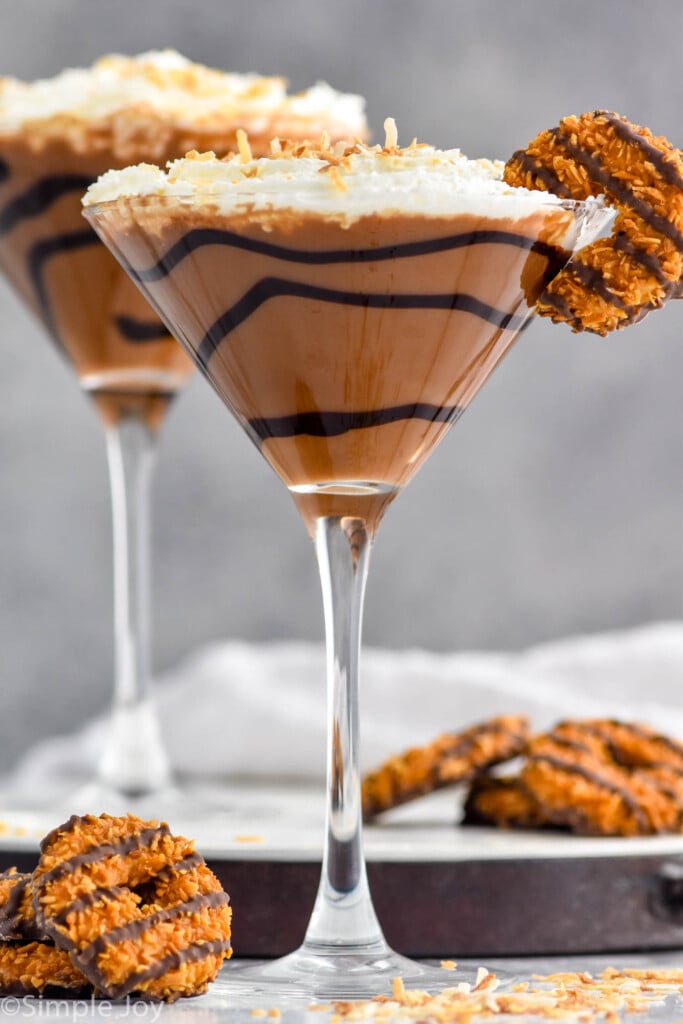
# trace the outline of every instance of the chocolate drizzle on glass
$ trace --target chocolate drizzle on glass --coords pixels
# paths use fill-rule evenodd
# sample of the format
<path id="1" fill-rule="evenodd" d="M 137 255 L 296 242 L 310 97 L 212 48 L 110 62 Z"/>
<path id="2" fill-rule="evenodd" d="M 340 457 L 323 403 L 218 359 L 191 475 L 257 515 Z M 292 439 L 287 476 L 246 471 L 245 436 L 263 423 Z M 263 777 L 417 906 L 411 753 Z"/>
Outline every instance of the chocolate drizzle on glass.
<path id="1" fill-rule="evenodd" d="M 161 322 L 152 320 L 146 321 L 123 315 L 114 317 L 114 322 L 120 334 L 131 344 L 142 344 L 170 339 L 171 335 Z"/>
<path id="2" fill-rule="evenodd" d="M 297 249 L 248 237 L 222 228 L 197 228 L 187 231 L 150 268 L 138 269 L 121 260 L 128 274 L 140 283 L 149 283 L 160 280 L 167 276 L 190 254 L 208 245 L 234 248 L 255 254 L 302 265 L 363 264 L 418 257 L 467 248 L 474 245 L 493 244 L 508 245 L 523 250 L 534 251 L 552 261 L 561 260 L 562 266 L 568 257 L 557 247 L 517 232 L 486 229 L 460 232 L 441 237 L 362 249 L 339 249 L 312 251 Z"/>
<path id="3" fill-rule="evenodd" d="M 566 262 L 567 254 L 560 248 L 518 232 L 495 229 L 464 231 L 439 237 L 368 248 L 355 248 L 314 251 L 298 249 L 246 236 L 221 228 L 194 228 L 184 233 L 150 266 L 140 269 L 121 260 L 128 273 L 141 284 L 149 285 L 167 278 L 192 254 L 205 247 L 214 246 L 232 248 L 285 262 L 311 266 L 350 265 L 420 257 L 483 245 L 501 245 L 535 253 L 545 259 L 544 282 L 550 281 Z M 279 277 L 271 276 L 260 279 L 238 300 L 216 318 L 197 345 L 195 356 L 208 374 L 212 357 L 229 336 L 264 304 L 278 298 L 296 298 L 335 305 L 355 306 L 364 309 L 409 310 L 441 310 L 471 314 L 501 330 L 521 331 L 527 317 L 498 309 L 472 295 L 453 292 L 438 294 L 421 293 L 361 292 L 325 287 Z M 431 423 L 454 423 L 464 410 L 459 406 L 438 406 L 428 403 L 417 402 L 371 410 L 318 410 L 271 417 L 249 417 L 246 428 L 260 442 L 270 438 L 285 438 L 303 434 L 315 437 L 335 437 L 353 430 L 383 426 L 404 419 L 422 419 Z"/>
<path id="4" fill-rule="evenodd" d="M 9 232 L 23 220 L 39 216 L 64 195 L 75 192 L 80 196 L 88 187 L 91 182 L 90 177 L 70 174 L 50 176 L 37 180 L 24 192 L 9 201 L 0 212 L 0 235 Z"/>
<path id="5" fill-rule="evenodd" d="M 453 312 L 461 311 L 472 314 L 502 330 L 509 329 L 517 332 L 524 326 L 526 318 L 498 310 L 470 295 L 454 293 L 436 294 L 405 294 L 353 292 L 320 287 L 278 278 L 264 278 L 254 285 L 244 297 L 227 310 L 213 323 L 200 342 L 197 348 L 197 357 L 202 366 L 207 367 L 211 357 L 221 343 L 262 305 L 273 298 L 282 297 L 302 298 L 325 303 L 354 306 L 366 309 L 410 310 L 421 309 L 437 309 Z"/>
<path id="6" fill-rule="evenodd" d="M 16 258 L 24 261 L 31 294 L 31 303 L 42 320 L 53 341 L 68 358 L 73 358 L 79 370 L 79 356 L 74 357 L 69 332 L 60 322 L 60 309 L 67 301 L 57 286 L 49 281 L 48 270 L 53 260 L 70 256 L 100 244 L 93 230 L 83 223 L 80 214 L 80 197 L 92 181 L 92 176 L 79 173 L 56 173 L 39 177 L 17 194 L 10 197 L 0 208 L 0 239 L 11 257 L 16 250 Z M 148 320 L 124 312 L 112 314 L 112 324 L 124 345 L 142 346 L 146 344 L 173 343 L 170 334 L 161 322 L 150 315 Z M 98 343 L 94 340 L 101 332 L 102 324 L 91 325 L 93 337 L 75 339 L 76 349 Z M 8 162 L 1 160 L 0 165 L 0 185 L 13 180 Z M 64 200 L 74 207 L 72 215 L 64 214 L 64 209 L 56 206 Z M 117 365 L 126 369 L 125 349 L 116 355 Z M 21 234 L 15 236 L 12 232 L 21 231 L 25 225 L 28 243 L 24 249 Z M 33 223 L 42 218 L 49 233 L 45 232 L 41 223 L 39 238 Z M 62 228 L 73 221 L 74 230 L 54 230 L 56 223 Z M 59 210 L 53 219 L 53 206 Z"/>
<path id="7" fill-rule="evenodd" d="M 45 281 L 45 264 L 54 257 L 98 244 L 97 237 L 89 229 L 45 239 L 35 243 L 28 252 L 27 260 L 29 273 L 32 283 L 36 300 L 46 327 L 50 333 L 55 343 L 64 348 L 51 306 Z"/>
<path id="8" fill-rule="evenodd" d="M 365 411 L 316 412 L 296 413 L 288 416 L 252 418 L 248 422 L 248 429 L 261 441 L 271 438 L 284 438 L 304 434 L 316 437 L 335 437 L 352 430 L 375 428 L 406 419 L 423 419 L 431 423 L 455 423 L 465 409 L 457 406 L 443 407 L 418 402 L 413 404 Z"/>

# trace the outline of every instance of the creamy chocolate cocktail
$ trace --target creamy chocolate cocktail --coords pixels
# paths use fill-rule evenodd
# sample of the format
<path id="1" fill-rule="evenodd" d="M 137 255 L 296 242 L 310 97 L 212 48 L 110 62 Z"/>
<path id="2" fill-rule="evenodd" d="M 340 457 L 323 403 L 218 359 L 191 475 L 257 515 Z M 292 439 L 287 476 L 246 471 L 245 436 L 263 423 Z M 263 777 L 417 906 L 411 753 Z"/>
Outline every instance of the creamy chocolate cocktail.
<path id="1" fill-rule="evenodd" d="M 317 1001 L 391 992 L 397 977 L 407 986 L 425 989 L 453 984 L 453 977 L 397 955 L 387 945 L 372 907 L 363 859 L 359 754 L 358 672 L 363 598 L 372 541 L 384 508 L 413 475 L 484 382 L 530 318 L 538 293 L 565 263 L 578 240 L 592 235 L 604 220 L 589 203 L 575 204 L 502 184 L 499 166 L 416 144 L 399 150 L 393 122 L 388 118 L 386 146 L 332 145 L 326 137 L 318 149 L 275 140 L 268 158 L 256 159 L 242 135 L 238 154 L 225 162 L 198 156 L 175 162 L 167 172 L 144 166 L 106 173 L 86 194 L 86 216 L 149 298 L 289 489 L 314 540 L 320 571 L 326 629 L 328 714 L 327 737 L 327 808 L 320 888 L 302 946 L 281 960 L 229 973 L 222 981 L 228 1006 L 234 989 L 263 998 L 297 995 Z M 465 972 L 457 980 L 480 983 Z"/>
<path id="2" fill-rule="evenodd" d="M 282 79 L 224 73 L 193 64 L 174 52 L 166 51 L 133 57 L 108 56 L 87 69 L 66 71 L 51 80 L 26 83 L 10 78 L 0 79 L 0 265 L 26 303 L 36 312 L 77 373 L 83 387 L 94 395 L 105 421 L 114 421 L 123 415 L 143 415 L 152 426 L 160 421 L 167 399 L 173 396 L 191 371 L 192 364 L 81 217 L 81 194 L 103 171 L 142 160 L 162 164 L 192 149 L 214 150 L 221 155 L 236 147 L 236 129 L 248 129 L 255 152 L 264 153 L 273 134 L 291 133 L 297 138 L 317 137 L 323 128 L 336 138 L 347 138 L 366 133 L 361 101 L 320 84 L 299 95 L 288 95 Z"/>
<path id="3" fill-rule="evenodd" d="M 168 173 L 143 167 L 106 175 L 88 193 L 87 204 L 121 196 L 95 214 L 97 228 L 119 253 L 247 431 L 288 486 L 308 522 L 336 511 L 375 519 L 389 499 L 402 488 L 473 397 L 525 323 L 542 288 L 565 262 L 577 233 L 574 213 L 553 199 L 503 185 L 499 165 L 417 145 L 407 149 L 328 145 L 322 150 L 276 143 L 268 159 L 259 159 L 246 148 L 226 162 L 194 155 L 173 164 Z M 142 196 L 128 205 L 127 194 Z"/>

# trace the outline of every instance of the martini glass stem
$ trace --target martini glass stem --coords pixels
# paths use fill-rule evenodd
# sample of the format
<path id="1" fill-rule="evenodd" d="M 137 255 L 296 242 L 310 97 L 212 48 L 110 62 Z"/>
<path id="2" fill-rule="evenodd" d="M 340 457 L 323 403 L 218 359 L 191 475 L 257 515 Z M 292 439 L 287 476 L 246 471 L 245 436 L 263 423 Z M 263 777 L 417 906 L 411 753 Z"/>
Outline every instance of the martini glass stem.
<path id="1" fill-rule="evenodd" d="M 315 906 L 303 945 L 304 951 L 329 955 L 370 951 L 381 953 L 387 948 L 371 902 L 362 847 L 362 824 L 359 762 L 359 663 L 363 602 L 372 539 L 364 519 L 349 517 L 331 516 L 318 519 L 315 541 L 322 587 L 326 630 L 328 711 L 327 748 L 327 796 L 325 841 L 321 879 Z"/>
<path id="2" fill-rule="evenodd" d="M 149 688 L 149 505 L 150 481 L 157 439 L 143 419 L 128 415 L 106 430 L 106 439 L 111 491 L 113 531 L 115 663 L 113 707 L 109 737 L 98 771 L 100 782 L 123 794 L 137 796 L 162 788 L 170 782 L 170 770 Z"/>

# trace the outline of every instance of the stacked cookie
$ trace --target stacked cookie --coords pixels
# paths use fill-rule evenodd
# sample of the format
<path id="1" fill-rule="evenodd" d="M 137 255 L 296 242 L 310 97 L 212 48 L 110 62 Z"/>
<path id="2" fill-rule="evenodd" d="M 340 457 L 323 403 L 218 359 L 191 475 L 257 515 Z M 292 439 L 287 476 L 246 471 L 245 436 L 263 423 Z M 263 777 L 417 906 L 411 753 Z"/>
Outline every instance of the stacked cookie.
<path id="1" fill-rule="evenodd" d="M 190 840 L 172 835 L 166 825 L 134 818 L 103 815 L 72 818 L 43 839 L 39 863 L 31 875 L 10 870 L 0 877 L 0 994 L 79 997 L 94 994 L 117 1000 L 131 996 L 168 1001 L 204 992 L 230 953 L 231 917 L 229 898 Z"/>
<path id="2" fill-rule="evenodd" d="M 497 718 L 450 737 L 452 748 L 461 750 L 457 773 L 449 773 L 446 738 L 391 759 L 363 780 L 363 803 L 366 820 L 415 797 L 454 782 L 467 782 L 464 823 L 513 828 L 561 828 L 581 835 L 632 836 L 683 832 L 683 744 L 644 725 L 605 719 L 564 721 L 547 733 L 531 736 L 525 718 Z M 516 772 L 502 775 L 491 769 L 517 757 Z M 420 786 L 416 786 L 412 765 L 421 765 Z"/>
<path id="3" fill-rule="evenodd" d="M 465 820 L 470 823 L 491 824 L 503 827 L 560 827 L 582 835 L 629 836 L 683 832 L 683 745 L 643 725 L 609 720 L 579 720 L 559 723 L 551 732 L 534 737 L 529 744 L 519 772 L 507 777 L 482 776 L 470 787 L 465 806 Z"/>

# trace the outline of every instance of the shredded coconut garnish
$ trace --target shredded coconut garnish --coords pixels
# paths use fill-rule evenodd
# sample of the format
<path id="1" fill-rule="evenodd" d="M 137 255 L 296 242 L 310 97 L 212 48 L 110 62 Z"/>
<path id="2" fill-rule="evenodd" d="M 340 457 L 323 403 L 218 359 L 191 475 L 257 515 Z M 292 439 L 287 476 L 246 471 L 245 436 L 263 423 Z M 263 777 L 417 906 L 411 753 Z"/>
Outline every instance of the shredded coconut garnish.
<path id="1" fill-rule="evenodd" d="M 398 144 L 398 137 L 397 126 L 394 118 L 389 117 L 384 120 L 385 140 L 385 148 L 386 150 L 397 148 Z"/>
<path id="2" fill-rule="evenodd" d="M 226 213 L 242 207 L 256 210 L 296 209 L 341 217 L 347 222 L 370 213 L 397 211 L 428 216 L 449 216 L 471 208 L 471 196 L 480 200 L 479 213 L 497 215 L 499 197 L 506 197 L 505 217 L 524 217 L 537 210 L 563 204 L 552 194 L 508 186 L 502 179 L 503 162 L 484 159 L 470 160 L 457 149 L 443 150 L 413 140 L 408 147 L 399 148 L 395 120 L 387 117 L 385 145 L 369 145 L 358 139 L 332 142 L 326 130 L 317 143 L 276 137 L 269 142 L 267 157 L 257 157 L 247 131 L 237 131 L 237 151 L 219 160 L 212 154 L 189 153 L 185 158 L 169 163 L 167 172 L 146 163 L 104 173 L 83 198 L 85 206 L 131 196 L 188 196 Z M 567 214 L 566 225 L 573 219 Z"/>
<path id="3" fill-rule="evenodd" d="M 249 163 L 253 160 L 253 156 L 247 134 L 244 129 L 239 128 L 236 133 L 240 159 L 245 164 Z"/>
<path id="4" fill-rule="evenodd" d="M 246 212 L 265 221 L 279 216 L 281 211 L 326 217 L 348 225 L 365 216 L 416 215 L 426 217 L 450 217 L 465 214 L 519 220 L 531 216 L 552 214 L 553 222 L 547 229 L 547 240 L 572 249 L 582 225 L 556 196 L 509 185 L 503 179 L 503 162 L 483 159 L 471 161 L 458 150 L 441 150 L 414 139 L 407 147 L 368 144 L 358 139 L 333 142 L 325 131 L 317 142 L 275 138 L 264 147 L 268 157 L 256 157 L 256 147 L 246 132 L 237 139 L 237 152 L 220 159 L 195 153 L 169 163 L 166 171 L 144 163 L 104 173 L 88 190 L 83 200 L 84 207 L 138 197 L 184 198 L 196 208 L 210 207 L 212 216 Z M 393 131 L 388 124 L 387 141 L 393 140 Z"/>

